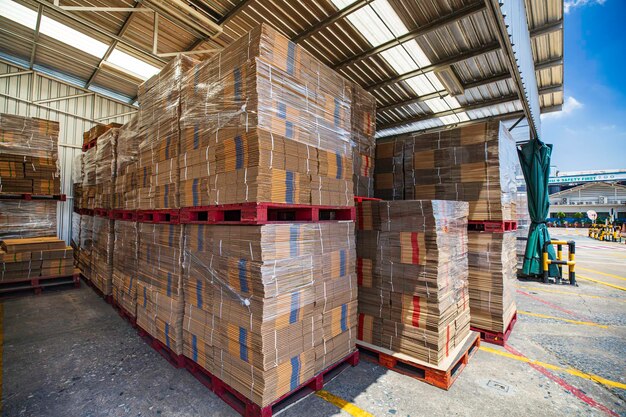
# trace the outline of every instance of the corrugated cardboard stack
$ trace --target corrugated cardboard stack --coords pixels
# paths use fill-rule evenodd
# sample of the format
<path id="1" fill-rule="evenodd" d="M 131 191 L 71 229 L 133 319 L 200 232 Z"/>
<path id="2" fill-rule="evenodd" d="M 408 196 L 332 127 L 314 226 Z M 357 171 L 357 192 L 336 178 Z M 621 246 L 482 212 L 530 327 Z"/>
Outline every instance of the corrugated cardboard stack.
<path id="1" fill-rule="evenodd" d="M 159 73 L 148 80 L 139 87 L 138 98 L 141 106 L 139 112 L 139 129 L 144 140 L 139 144 L 139 170 L 140 174 L 139 209 L 164 209 L 179 208 L 179 169 L 178 158 L 180 151 L 180 92 L 183 76 L 197 61 L 184 55 L 180 55 L 169 62 Z"/>
<path id="2" fill-rule="evenodd" d="M 123 125 L 116 123 L 112 123 L 108 124 L 99 124 L 95 125 L 87 131 L 83 133 L 83 145 L 85 145 L 92 141 L 97 139 L 109 130 L 115 128 L 119 128 Z"/>
<path id="3" fill-rule="evenodd" d="M 265 406 L 354 351 L 356 332 L 356 294 L 354 222 L 317 224 L 275 224 L 260 226 L 221 226 L 187 225 L 185 260 L 185 315 L 183 323 L 184 353 L 223 381 L 260 406 Z"/>
<path id="4" fill-rule="evenodd" d="M 112 293 L 114 301 L 122 307 L 133 316 L 136 316 L 137 283 L 138 277 L 137 267 L 138 263 L 139 251 L 138 239 L 139 237 L 139 227 L 137 222 L 131 221 L 116 220 L 114 226 L 114 245 L 112 279 Z"/>
<path id="5" fill-rule="evenodd" d="M 73 251 L 71 247 L 66 246 L 65 242 L 55 237 L 40 237 L 38 238 L 5 239 L 0 242 L 0 282 L 21 281 L 38 277 L 68 276 L 73 274 Z"/>
<path id="6" fill-rule="evenodd" d="M 92 280 L 93 277 L 92 266 L 93 238 L 94 216 L 88 215 L 82 215 L 80 218 L 80 250 L 78 258 L 78 267 L 85 278 Z"/>
<path id="7" fill-rule="evenodd" d="M 183 245 L 183 225 L 139 223 L 139 244 L 137 294 L 137 323 L 141 328 L 160 341 L 178 355 L 183 353 L 182 326 L 184 304 L 183 295 L 182 259 Z"/>
<path id="8" fill-rule="evenodd" d="M 104 217 L 94 216 L 93 219 L 91 261 L 92 274 L 90 278 L 92 282 L 104 295 L 108 295 L 112 294 L 113 255 L 115 239 L 115 221 Z"/>
<path id="9" fill-rule="evenodd" d="M 82 195 L 80 207 L 82 209 L 87 209 L 92 210 L 96 208 L 96 190 L 97 186 L 96 177 L 97 166 L 96 159 L 97 148 L 91 148 L 83 153 L 82 164 L 83 179 L 82 188 Z"/>
<path id="10" fill-rule="evenodd" d="M 96 183 L 95 208 L 112 209 L 113 197 L 115 190 L 115 181 L 117 173 L 117 144 L 119 132 L 118 128 L 110 129 L 98 138 L 98 143 L 96 149 L 95 161 L 96 169 Z"/>
<path id="11" fill-rule="evenodd" d="M 52 236 L 56 235 L 57 229 L 57 201 L 34 201 L 0 201 L 0 239 L 35 237 Z"/>
<path id="12" fill-rule="evenodd" d="M 219 54 L 195 66 L 184 78 L 180 169 L 182 207 L 251 202 L 264 202 L 348 206 L 353 204 L 350 92 L 349 82 L 315 59 L 301 47 L 294 44 L 267 25 L 261 25 L 227 47 Z"/>
<path id="13" fill-rule="evenodd" d="M 80 248 L 81 222 L 81 215 L 76 212 L 72 212 L 72 231 L 70 245 L 74 251 L 74 261 L 75 265 L 79 266 Z"/>
<path id="14" fill-rule="evenodd" d="M 11 194 L 27 194 L 49 195 L 60 194 L 60 176 L 58 164 L 58 145 L 59 123 L 48 120 L 5 114 L 0 114 L 0 193 Z"/>
<path id="15" fill-rule="evenodd" d="M 376 156 L 375 165 L 374 183 L 375 189 L 374 194 L 376 198 L 387 200 L 400 200 L 404 199 L 404 141 L 401 136 L 396 138 L 384 138 L 377 141 L 375 151 Z"/>
<path id="16" fill-rule="evenodd" d="M 461 345 L 469 333 L 467 230 L 468 202 L 418 200 L 414 201 L 368 201 L 358 204 L 357 263 L 359 290 L 359 340 L 413 357 L 422 361 L 437 365 L 453 353 L 455 347 Z"/>
<path id="17" fill-rule="evenodd" d="M 130 121 L 122 126 L 119 131 L 117 145 L 117 175 L 115 185 L 115 192 L 113 204 L 113 209 L 136 210 L 138 207 L 138 202 L 140 185 L 139 178 L 139 170 L 138 145 L 144 140 L 139 129 L 139 117 L 133 117 Z M 147 175 L 143 180 L 148 181 Z"/>
<path id="18" fill-rule="evenodd" d="M 373 95 L 372 95 L 355 83 L 351 83 L 351 127 L 353 150 L 353 168 L 354 196 L 374 197 L 374 164 L 376 156 L 376 141 L 375 136 L 376 114 L 376 101 Z"/>
<path id="19" fill-rule="evenodd" d="M 528 235 L 531 222 L 528 206 L 527 192 L 518 192 L 516 197 L 517 201 L 517 230 L 516 234 L 517 240 L 517 265 L 518 269 L 522 269 L 525 255 L 525 252 Z"/>

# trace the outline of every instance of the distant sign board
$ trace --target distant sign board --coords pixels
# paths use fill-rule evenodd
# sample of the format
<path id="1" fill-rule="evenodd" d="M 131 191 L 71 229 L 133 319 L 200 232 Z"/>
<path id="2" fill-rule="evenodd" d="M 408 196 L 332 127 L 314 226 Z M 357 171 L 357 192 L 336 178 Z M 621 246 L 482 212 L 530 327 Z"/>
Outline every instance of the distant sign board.
<path id="1" fill-rule="evenodd" d="M 586 182 L 609 181 L 622 181 L 626 180 L 626 172 L 618 172 L 620 173 L 601 174 L 597 174 L 574 176 L 550 177 L 549 180 L 549 184 L 575 183 Z"/>
<path id="2" fill-rule="evenodd" d="M 597 212 L 596 212 L 593 210 L 588 210 L 586 214 L 587 214 L 587 216 L 590 220 L 595 221 L 597 218 Z"/>

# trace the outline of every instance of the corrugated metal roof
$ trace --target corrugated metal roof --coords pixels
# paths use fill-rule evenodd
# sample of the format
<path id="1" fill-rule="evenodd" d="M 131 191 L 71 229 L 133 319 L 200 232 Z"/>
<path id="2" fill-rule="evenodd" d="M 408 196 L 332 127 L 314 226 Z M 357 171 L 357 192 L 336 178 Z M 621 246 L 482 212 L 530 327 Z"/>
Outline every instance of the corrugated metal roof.
<path id="1" fill-rule="evenodd" d="M 377 121 L 379 128 L 406 122 L 412 125 L 440 125 L 442 116 L 463 114 L 459 119 L 501 114 L 506 111 L 519 112 L 521 105 L 513 99 L 510 105 L 502 102 L 516 96 L 516 84 L 512 82 L 503 51 L 499 48 L 498 33 L 493 27 L 483 0 L 434 0 L 409 2 L 401 0 L 358 0 L 354 1 L 312 0 L 302 1 L 278 0 L 188 0 L 196 9 L 224 27 L 221 34 L 207 41 L 196 37 L 196 33 L 161 17 L 159 21 L 159 53 L 220 48 L 229 44 L 260 23 L 267 22 L 292 39 L 297 40 L 319 59 L 370 90 L 377 99 L 379 110 Z M 34 11 L 44 4 L 44 14 L 121 51 L 158 68 L 170 59 L 152 55 L 153 13 L 64 11 L 54 8 L 51 0 L 16 0 Z M 534 59 L 538 67 L 537 76 L 541 107 L 554 109 L 563 104 L 563 29 L 557 25 L 563 20 L 563 0 L 525 0 Z M 140 80 L 132 74 L 103 63 L 102 56 L 95 56 L 41 34 L 38 40 L 34 63 L 58 71 L 62 71 L 91 85 L 117 92 L 133 100 Z M 381 2 L 387 2 L 409 34 L 397 37 L 403 40 L 402 46 L 392 38 L 379 45 L 372 45 L 352 20 L 357 14 L 374 16 L 381 12 Z M 0 17 L 0 52 L 29 61 L 33 50 L 34 30 Z M 427 100 L 450 95 L 431 72 L 436 69 L 449 69 L 464 91 L 452 100 L 430 102 Z M 136 0 L 61 0 L 61 6 L 146 7 Z M 389 62 L 391 55 L 407 57 L 417 44 L 422 54 L 406 62 Z M 435 111 L 431 104 L 444 103 L 445 111 Z M 421 68 L 414 64 L 422 59 Z M 484 111 L 476 107 L 485 105 Z"/>

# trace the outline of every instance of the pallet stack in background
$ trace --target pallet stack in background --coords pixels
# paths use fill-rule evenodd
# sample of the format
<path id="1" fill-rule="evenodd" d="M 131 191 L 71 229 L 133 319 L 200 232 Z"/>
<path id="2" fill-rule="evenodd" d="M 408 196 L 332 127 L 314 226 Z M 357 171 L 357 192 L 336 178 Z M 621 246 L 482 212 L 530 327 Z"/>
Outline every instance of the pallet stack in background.
<path id="1" fill-rule="evenodd" d="M 516 197 L 517 201 L 517 230 L 516 234 L 517 240 L 517 270 L 522 270 L 523 266 L 527 241 L 531 222 L 528 206 L 528 198 L 526 192 L 518 192 Z"/>
<path id="2" fill-rule="evenodd" d="M 353 150 L 353 171 L 354 195 L 358 196 L 371 198 L 374 197 L 374 175 L 376 152 L 375 125 L 376 123 L 376 100 L 371 94 L 355 83 L 351 83 L 351 127 Z"/>
<path id="3" fill-rule="evenodd" d="M 504 125 L 495 120 L 432 133 L 410 134 L 383 141 L 378 146 L 377 153 L 382 159 L 376 162 L 377 178 L 385 178 L 381 186 L 377 185 L 377 196 L 392 199 L 435 199 L 465 201 L 469 203 L 469 230 L 468 237 L 469 259 L 469 289 L 472 327 L 485 332 L 503 335 L 514 318 L 516 309 L 513 294 L 512 284 L 515 277 L 517 200 L 516 174 L 518 163 L 514 140 Z M 403 181 L 398 180 L 402 171 Z"/>
<path id="4" fill-rule="evenodd" d="M 65 244 L 65 242 L 55 237 L 37 237 L 33 238 L 5 239 L 0 242 L 0 281 L 3 285 L 0 289 L 0 294 L 11 289 L 4 284 L 19 283 L 28 280 L 34 280 L 55 277 L 71 277 L 74 271 L 73 260 L 73 249 Z"/>
<path id="5" fill-rule="evenodd" d="M 403 354 L 427 364 L 439 365 L 457 355 L 471 332 L 469 326 L 467 228 L 468 203 L 453 201 L 365 201 L 357 204 L 357 241 L 359 300 L 359 340 L 374 350 L 380 348 Z"/>

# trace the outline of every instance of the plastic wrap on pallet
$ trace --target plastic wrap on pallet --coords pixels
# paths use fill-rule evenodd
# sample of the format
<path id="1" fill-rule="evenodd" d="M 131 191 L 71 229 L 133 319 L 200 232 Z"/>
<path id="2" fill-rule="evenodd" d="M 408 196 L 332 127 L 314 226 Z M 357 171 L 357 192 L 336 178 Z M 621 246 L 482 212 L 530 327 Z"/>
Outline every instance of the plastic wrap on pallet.
<path id="1" fill-rule="evenodd" d="M 187 225 L 184 262 L 185 310 L 183 324 L 184 354 L 258 405 L 264 407 L 354 351 L 356 335 L 356 286 L 354 222 L 316 224 L 275 224 L 260 226 L 221 226 Z"/>
<path id="2" fill-rule="evenodd" d="M 59 123 L 52 121 L 6 114 L 0 114 L 0 192 L 8 194 L 28 194 L 51 195 L 60 194 L 60 175 L 58 161 L 58 145 Z"/>
<path id="3" fill-rule="evenodd" d="M 121 124 L 117 123 L 111 123 L 109 124 L 98 124 L 94 126 L 87 131 L 83 133 L 83 146 L 91 142 L 91 141 L 99 139 L 104 133 L 113 128 L 118 128 L 122 126 Z"/>
<path id="4" fill-rule="evenodd" d="M 115 238 L 113 258 L 112 287 L 113 300 L 128 312 L 131 316 L 136 317 L 137 281 L 137 270 L 139 251 L 138 239 L 139 237 L 139 227 L 136 222 L 122 221 L 115 221 L 114 229 L 115 231 Z"/>
<path id="5" fill-rule="evenodd" d="M 359 300 L 359 339 L 372 344 L 436 365 L 452 355 L 455 347 L 461 345 L 469 333 L 467 226 L 468 202 L 415 200 L 417 201 L 366 201 L 357 204 L 358 219 L 357 242 L 357 265 Z"/>
<path id="6" fill-rule="evenodd" d="M 516 232 L 493 233 L 475 232 L 468 231 L 469 295 L 471 326 L 483 330 L 499 333 L 505 332 L 516 311 L 516 306 L 514 298 L 514 285 L 516 278 Z"/>
<path id="7" fill-rule="evenodd" d="M 73 249 L 65 244 L 65 242 L 53 236 L 43 237 L 12 239 L 1 239 L 0 244 L 0 283 L 30 280 L 37 277 L 68 276 L 73 274 Z"/>
<path id="8" fill-rule="evenodd" d="M 113 253 L 115 247 L 114 220 L 98 216 L 93 217 L 91 262 L 92 272 L 91 281 L 105 296 L 112 294 Z"/>
<path id="9" fill-rule="evenodd" d="M 13 200 L 15 201 L 0 201 L 0 239 L 17 238 L 24 238 L 48 236 L 52 236 L 56 235 L 57 229 L 57 201 L 43 201 L 39 200 L 29 201 Z"/>
<path id="10" fill-rule="evenodd" d="M 531 222 L 530 215 L 528 209 L 528 201 L 526 192 L 518 192 L 516 197 L 517 205 L 516 203 L 517 213 L 517 229 L 516 233 L 517 241 L 516 247 L 518 264 L 518 269 L 522 268 L 524 259 L 527 239 Z"/>
<path id="11" fill-rule="evenodd" d="M 156 75 L 148 80 L 139 87 L 138 99 L 141 105 L 138 115 L 138 126 L 142 140 L 139 145 L 139 170 L 146 180 L 139 183 L 140 187 L 138 194 L 138 205 L 140 209 L 164 209 L 180 207 L 179 202 L 179 170 L 180 130 L 179 126 L 181 97 L 181 86 L 184 74 L 198 61 L 184 55 L 180 55 L 173 59 Z"/>
<path id="12" fill-rule="evenodd" d="M 93 232 L 94 222 L 95 216 L 83 215 L 80 218 L 81 225 L 80 226 L 81 233 L 80 234 L 80 250 L 78 258 L 78 267 L 85 278 L 92 280 L 93 276 L 92 270 Z"/>
<path id="13" fill-rule="evenodd" d="M 98 138 L 98 144 L 96 148 L 95 160 L 96 180 L 95 208 L 112 209 L 113 197 L 115 190 L 115 180 L 117 173 L 117 143 L 119 132 L 119 128 L 114 128 L 108 130 Z"/>
<path id="14" fill-rule="evenodd" d="M 183 311 L 184 305 L 183 298 L 182 277 L 183 225 L 139 223 L 139 239 L 138 270 L 136 290 L 137 294 L 137 325 L 168 347 L 176 354 L 183 354 L 182 330 Z"/>
<path id="15" fill-rule="evenodd" d="M 83 163 L 84 153 L 80 153 L 76 154 L 72 160 L 72 184 L 83 184 Z"/>
<path id="16" fill-rule="evenodd" d="M 264 202 L 323 205 L 353 205 L 352 159 L 349 82 L 315 59 L 300 46 L 296 45 L 267 25 L 261 25 L 227 47 L 220 53 L 200 63 L 188 72 L 183 81 L 182 131 L 180 163 L 181 193 L 181 207 L 251 202 Z"/>
<path id="17" fill-rule="evenodd" d="M 91 148 L 83 153 L 83 163 L 82 167 L 83 175 L 83 181 L 81 189 L 82 194 L 79 206 L 82 209 L 88 209 L 92 210 L 96 208 L 95 202 L 96 194 L 96 188 L 97 184 L 96 179 L 97 164 L 96 156 L 97 148 Z"/>
<path id="18" fill-rule="evenodd" d="M 112 204 L 112 208 L 116 209 L 133 210 L 138 209 L 138 198 L 140 185 L 139 180 L 139 144 L 143 139 L 139 126 L 139 116 L 135 116 L 130 121 L 120 128 L 117 143 L 117 174 L 115 182 L 115 192 Z"/>
<path id="19" fill-rule="evenodd" d="M 376 100 L 374 96 L 355 83 L 350 83 L 351 93 L 351 136 L 352 140 L 354 195 L 364 197 L 374 197 L 374 165 L 376 154 L 376 141 L 375 137 L 376 115 Z"/>

